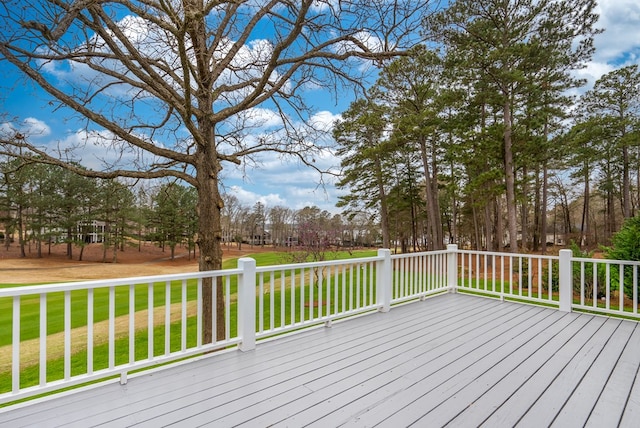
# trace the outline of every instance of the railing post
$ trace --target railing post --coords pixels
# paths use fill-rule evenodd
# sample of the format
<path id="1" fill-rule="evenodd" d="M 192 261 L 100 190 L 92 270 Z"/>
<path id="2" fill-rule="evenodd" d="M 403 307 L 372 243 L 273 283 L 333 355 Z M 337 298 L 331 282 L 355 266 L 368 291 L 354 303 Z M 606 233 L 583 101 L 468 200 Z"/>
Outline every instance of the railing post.
<path id="1" fill-rule="evenodd" d="M 383 260 L 377 262 L 377 274 L 376 278 L 377 284 L 377 296 L 378 310 L 381 312 L 387 312 L 390 310 L 391 294 L 393 281 L 392 274 L 391 253 L 389 249 L 378 249 L 378 257 L 383 257 Z"/>
<path id="2" fill-rule="evenodd" d="M 458 248 L 457 244 L 447 244 L 447 285 L 449 289 L 449 292 L 454 293 L 457 291 L 458 283 Z"/>
<path id="3" fill-rule="evenodd" d="M 238 261 L 238 268 L 242 271 L 238 283 L 238 331 L 240 335 L 241 342 L 238 347 L 242 351 L 247 351 L 255 349 L 256 335 L 255 307 L 256 303 L 256 261 L 251 258 L 240 258 Z"/>
<path id="4" fill-rule="evenodd" d="M 572 250 L 564 249 L 559 251 L 559 310 L 565 312 L 571 312 L 572 308 L 573 293 L 572 262 L 571 260 L 573 256 Z"/>

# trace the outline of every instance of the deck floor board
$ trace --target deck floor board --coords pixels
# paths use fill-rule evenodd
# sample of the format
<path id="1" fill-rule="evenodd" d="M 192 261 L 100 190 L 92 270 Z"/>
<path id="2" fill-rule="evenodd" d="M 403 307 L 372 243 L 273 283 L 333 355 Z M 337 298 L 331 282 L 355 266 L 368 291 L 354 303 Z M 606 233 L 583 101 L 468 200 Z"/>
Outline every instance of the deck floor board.
<path id="1" fill-rule="evenodd" d="M 458 294 L 447 294 L 393 308 L 389 313 L 374 313 L 275 339 L 259 342 L 255 350 L 247 352 L 229 350 L 158 370 L 131 376 L 127 384 L 107 383 L 0 410 L 0 426 L 78 427 L 241 426 L 321 427 L 332 426 L 470 426 L 637 426 L 640 410 L 640 326 L 636 322 L 576 313 L 563 313 L 553 309 Z"/>

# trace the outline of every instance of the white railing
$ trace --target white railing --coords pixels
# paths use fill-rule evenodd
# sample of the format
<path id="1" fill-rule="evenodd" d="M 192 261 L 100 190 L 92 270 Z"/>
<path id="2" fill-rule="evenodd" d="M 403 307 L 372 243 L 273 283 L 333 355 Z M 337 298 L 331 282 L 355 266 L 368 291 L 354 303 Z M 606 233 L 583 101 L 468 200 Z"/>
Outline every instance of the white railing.
<path id="1" fill-rule="evenodd" d="M 640 318 L 638 311 L 638 287 L 640 262 L 600 259 L 572 258 L 572 268 L 570 272 L 572 277 L 574 300 L 573 309 L 600 313 L 602 314 L 635 318 Z"/>
<path id="2" fill-rule="evenodd" d="M 559 297 L 558 292 L 559 258 L 552 256 L 460 250 L 458 254 L 458 281 L 457 288 L 461 290 L 494 296 L 503 299 L 507 298 L 559 307 Z"/>
<path id="3" fill-rule="evenodd" d="M 220 271 L 0 289 L 0 404 L 70 386 L 117 376 L 123 384 L 131 371 L 235 346 L 244 351 L 254 349 L 257 340 L 317 325 L 329 325 L 335 320 L 374 311 L 387 312 L 393 306 L 445 292 L 467 292 L 491 297 L 548 305 L 567 312 L 575 309 L 640 319 L 638 312 L 638 262 L 573 258 L 570 250 L 562 250 L 559 256 L 547 256 L 458 250 L 456 245 L 449 245 L 445 251 L 392 255 L 389 250 L 379 250 L 376 257 L 261 267 L 251 258 L 238 259 L 238 268 Z M 216 289 L 207 305 L 214 309 L 208 318 L 203 305 L 203 291 L 210 283 Z M 207 322 L 214 336 L 209 343 L 203 343 L 203 330 Z M 631 298 L 617 291 L 621 283 Z"/>
<path id="4" fill-rule="evenodd" d="M 392 266 L 392 288 L 391 303 L 394 304 L 414 300 L 417 298 L 423 299 L 430 295 L 437 294 L 448 291 L 453 284 L 449 284 L 449 278 L 447 274 L 447 268 L 448 258 L 456 255 L 450 251 L 445 250 L 425 253 L 419 253 L 396 255 L 391 256 Z"/>
<path id="5" fill-rule="evenodd" d="M 211 304 L 213 311 L 210 328 L 215 333 L 218 321 L 216 315 L 217 299 L 222 296 L 226 307 L 234 309 L 231 302 L 233 284 L 242 273 L 239 269 L 225 271 L 157 276 L 10 288 L 0 289 L 0 303 L 3 317 L 0 356 L 0 403 L 113 376 L 120 376 L 123 383 L 130 371 L 168 362 L 241 343 L 232 322 L 234 310 L 224 313 L 225 337 L 215 338 L 209 343 L 203 343 L 202 331 L 205 321 L 202 302 L 203 288 L 212 283 L 220 288 L 221 293 L 213 293 Z"/>

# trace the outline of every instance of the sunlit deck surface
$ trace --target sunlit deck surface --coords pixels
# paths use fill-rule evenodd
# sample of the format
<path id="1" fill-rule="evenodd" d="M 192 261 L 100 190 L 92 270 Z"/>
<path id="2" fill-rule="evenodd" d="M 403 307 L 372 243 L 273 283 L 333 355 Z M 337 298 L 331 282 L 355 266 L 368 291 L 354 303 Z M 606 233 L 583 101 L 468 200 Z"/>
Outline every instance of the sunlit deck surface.
<path id="1" fill-rule="evenodd" d="M 0 412 L 0 425 L 14 427 L 89 426 L 234 426 L 262 427 L 271 426 L 378 426 L 391 427 L 484 426 L 494 427 L 517 426 L 599 427 L 640 425 L 640 329 L 635 322 L 576 313 L 564 313 L 553 309 L 457 294 L 447 294 L 392 309 L 389 313 L 376 313 L 258 344 L 254 352 L 231 351 L 130 378 L 128 384 L 111 383 Z"/>

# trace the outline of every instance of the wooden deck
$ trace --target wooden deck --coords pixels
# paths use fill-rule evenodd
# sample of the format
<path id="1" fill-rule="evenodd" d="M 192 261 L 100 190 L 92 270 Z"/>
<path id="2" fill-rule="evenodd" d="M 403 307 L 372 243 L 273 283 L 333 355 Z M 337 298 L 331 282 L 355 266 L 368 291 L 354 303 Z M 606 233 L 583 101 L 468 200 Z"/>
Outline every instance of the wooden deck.
<path id="1" fill-rule="evenodd" d="M 329 427 L 341 426 L 426 427 L 450 426 L 463 427 L 551 426 L 636 427 L 640 425 L 640 332 L 639 323 L 456 294 L 449 294 L 391 309 L 390 313 L 377 313 L 259 344 L 255 350 L 245 353 L 235 350 L 130 378 L 126 385 L 111 383 L 0 411 L 0 425 L 9 427 L 172 426 L 189 427 L 202 426 L 293 427 L 306 426 Z"/>

